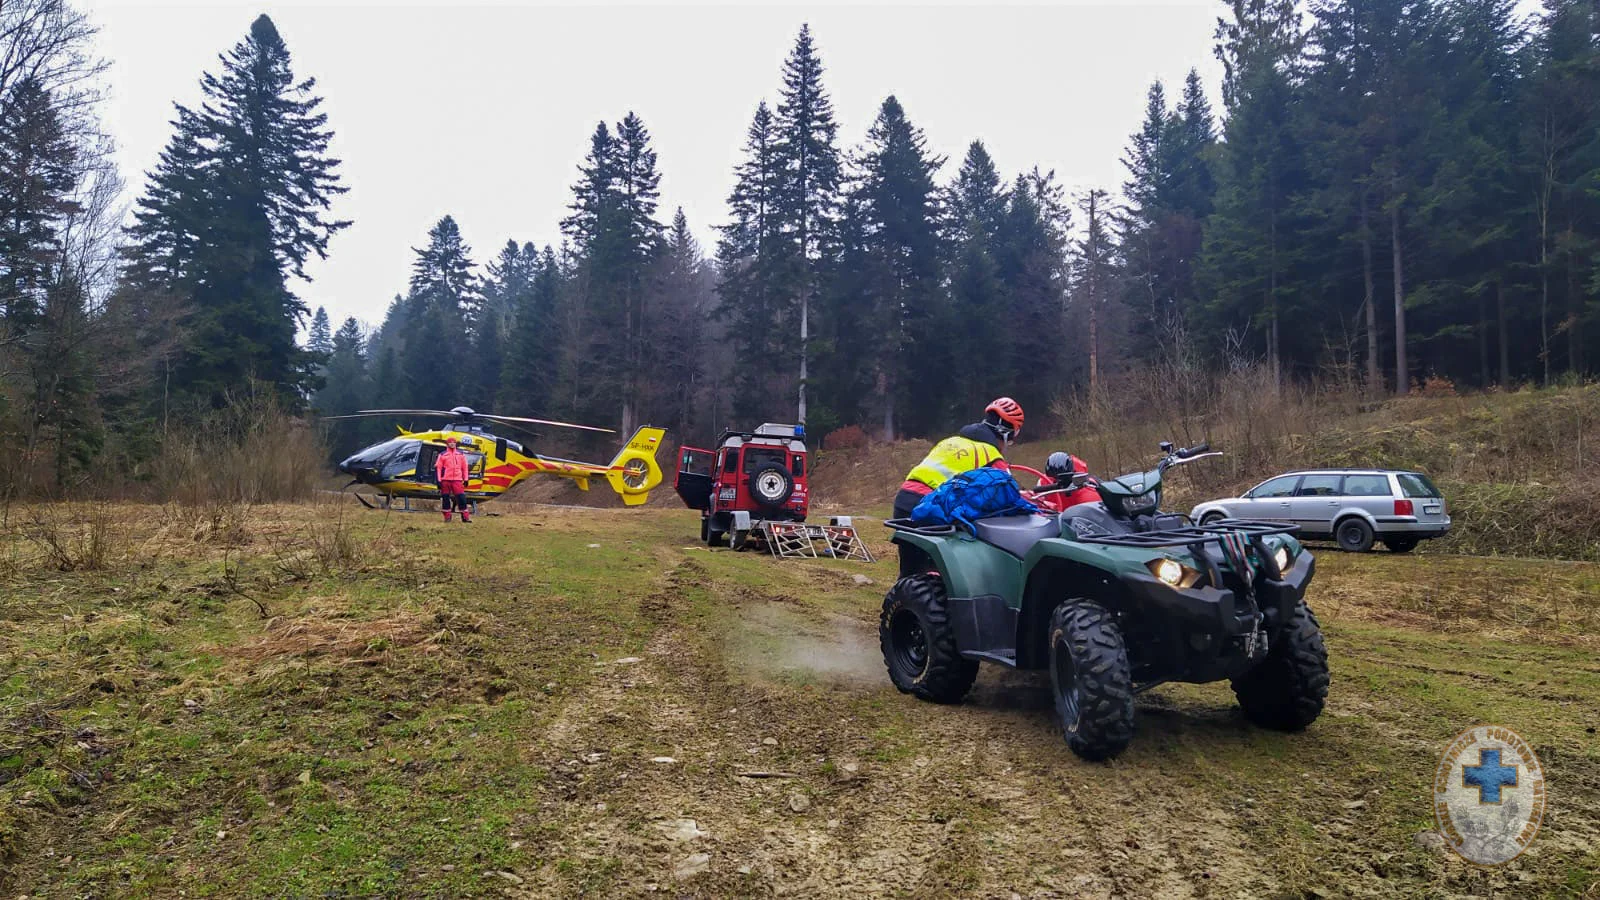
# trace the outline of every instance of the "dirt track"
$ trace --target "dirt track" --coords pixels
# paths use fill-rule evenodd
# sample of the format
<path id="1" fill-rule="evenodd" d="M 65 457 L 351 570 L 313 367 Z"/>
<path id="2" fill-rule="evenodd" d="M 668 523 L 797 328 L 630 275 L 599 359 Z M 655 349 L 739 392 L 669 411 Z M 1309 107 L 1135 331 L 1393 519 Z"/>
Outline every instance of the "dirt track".
<path id="1" fill-rule="evenodd" d="M 637 662 L 601 665 L 590 687 L 563 708 L 539 749 L 560 786 L 541 815 L 547 836 L 539 855 L 570 862 L 541 870 L 534 894 L 582 892 L 588 872 L 628 894 L 834 896 L 1153 897 L 1382 896 L 1586 892 L 1593 872 L 1597 819 L 1596 747 L 1545 747 L 1563 803 L 1530 859 L 1501 872 L 1476 869 L 1417 842 L 1430 825 L 1423 791 L 1446 736 L 1406 698 L 1368 689 L 1374 679 L 1432 677 L 1485 687 L 1495 706 L 1527 685 L 1465 665 L 1439 665 L 1414 651 L 1421 634 L 1382 635 L 1329 623 L 1336 680 L 1328 715 L 1305 735 L 1256 732 L 1243 722 L 1225 685 L 1164 687 L 1140 698 L 1137 738 L 1130 752 L 1107 766 L 1073 758 L 1057 735 L 1045 679 L 986 667 L 972 698 L 955 708 L 918 703 L 889 689 L 876 644 L 875 587 L 842 589 L 847 569 L 672 547 L 658 554 L 675 565 L 646 605 L 663 625 Z M 1594 688 L 1593 662 L 1530 643 L 1497 656 Z M 777 582 L 762 589 L 724 584 L 719 576 L 732 564 L 735 583 L 755 576 Z M 1511 723 L 1539 734 L 1535 720 Z M 1563 702 L 1566 712 L 1600 718 Z"/>

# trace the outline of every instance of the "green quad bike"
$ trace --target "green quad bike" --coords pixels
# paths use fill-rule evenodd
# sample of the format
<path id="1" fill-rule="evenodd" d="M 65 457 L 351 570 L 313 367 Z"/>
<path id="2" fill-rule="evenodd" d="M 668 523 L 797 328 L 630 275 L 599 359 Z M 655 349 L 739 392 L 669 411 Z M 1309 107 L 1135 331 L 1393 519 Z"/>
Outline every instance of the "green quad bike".
<path id="1" fill-rule="evenodd" d="M 1205 683 L 1229 678 L 1245 717 L 1258 725 L 1286 731 L 1302 730 L 1321 714 L 1330 680 L 1320 626 L 1304 601 L 1315 560 L 1293 536 L 1295 526 L 1263 521 L 1227 520 L 1196 526 L 1185 516 L 1159 513 L 1164 472 L 1173 467 L 1220 454 L 1206 446 L 1176 450 L 1164 441 L 1158 467 L 1098 484 L 1101 503 L 1081 503 L 1058 513 L 978 519 L 973 530 L 916 526 L 908 519 L 890 520 L 894 543 L 927 555 L 926 571 L 900 578 L 886 595 L 880 620 L 880 644 L 890 677 L 898 690 L 937 703 L 957 703 L 976 680 L 980 660 L 1026 670 L 1048 669 L 1063 734 L 1070 749 L 1087 760 L 1105 760 L 1123 751 L 1133 736 L 1135 694 L 1166 682 Z M 1086 483 L 1088 476 L 1077 473 L 1028 494 L 1041 507 Z"/>

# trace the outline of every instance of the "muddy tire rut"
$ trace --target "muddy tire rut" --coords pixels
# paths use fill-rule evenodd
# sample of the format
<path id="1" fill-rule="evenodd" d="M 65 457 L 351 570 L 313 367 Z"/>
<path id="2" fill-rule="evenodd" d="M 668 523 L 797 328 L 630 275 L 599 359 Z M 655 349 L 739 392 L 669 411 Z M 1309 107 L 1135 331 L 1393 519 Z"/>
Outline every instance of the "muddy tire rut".
<path id="1" fill-rule="evenodd" d="M 629 895 L 760 896 L 1251 897 L 1276 894 L 1280 886 L 1252 851 L 1252 841 L 1228 813 L 1190 800 L 1190 778 L 1123 762 L 1089 764 L 1072 757 L 1056 731 L 1046 683 L 1035 676 L 986 670 L 969 702 L 952 708 L 920 703 L 894 692 L 882 672 L 872 620 L 810 615 L 804 607 L 746 594 L 730 611 L 754 626 L 788 618 L 802 647 L 809 641 L 826 643 L 825 683 L 794 685 L 771 677 L 703 623 L 676 618 L 658 633 L 638 662 L 610 663 L 556 718 L 538 750 L 554 776 L 538 854 L 545 863 L 529 886 L 542 893 L 584 894 L 588 876 L 603 871 L 610 889 Z M 883 746 L 887 728 L 915 747 Z M 840 653 L 856 657 L 855 665 L 836 665 Z M 667 581 L 683 583 L 681 567 Z"/>

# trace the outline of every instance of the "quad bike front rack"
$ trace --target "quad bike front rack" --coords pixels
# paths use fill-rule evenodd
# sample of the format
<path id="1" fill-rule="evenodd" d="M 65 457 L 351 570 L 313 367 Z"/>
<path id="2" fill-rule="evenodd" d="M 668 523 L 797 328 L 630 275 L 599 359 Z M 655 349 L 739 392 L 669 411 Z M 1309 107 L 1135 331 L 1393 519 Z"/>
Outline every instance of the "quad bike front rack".
<path id="1" fill-rule="evenodd" d="M 871 563 L 874 558 L 858 534 L 849 517 L 835 517 L 826 525 L 762 520 L 753 524 L 752 537 L 762 542 L 775 558 L 817 559 L 822 558 L 853 560 Z"/>
<path id="2" fill-rule="evenodd" d="M 1270 576 L 1276 579 L 1283 576 L 1262 538 L 1270 535 L 1293 534 L 1300 530 L 1299 526 L 1258 520 L 1224 519 L 1205 525 L 1192 525 L 1155 531 L 1097 535 L 1075 535 L 1077 542 L 1140 549 L 1154 549 L 1183 546 L 1189 548 L 1192 556 L 1204 566 L 1213 585 L 1223 584 L 1220 571 L 1203 549 L 1206 543 L 1217 543 L 1234 571 L 1249 574 L 1248 551 L 1254 549 L 1257 559 Z M 1250 577 L 1246 574 L 1246 590 L 1253 590 Z"/>

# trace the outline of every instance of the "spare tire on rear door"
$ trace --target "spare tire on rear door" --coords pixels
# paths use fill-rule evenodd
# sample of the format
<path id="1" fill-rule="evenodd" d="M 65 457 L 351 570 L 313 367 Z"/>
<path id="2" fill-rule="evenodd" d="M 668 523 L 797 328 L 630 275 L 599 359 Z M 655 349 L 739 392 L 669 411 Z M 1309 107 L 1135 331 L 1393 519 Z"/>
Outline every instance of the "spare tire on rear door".
<path id="1" fill-rule="evenodd" d="M 749 492 L 753 500 L 760 506 L 779 510 L 790 498 L 794 489 L 794 478 L 787 468 L 777 463 L 767 463 L 755 469 L 749 479 Z"/>

